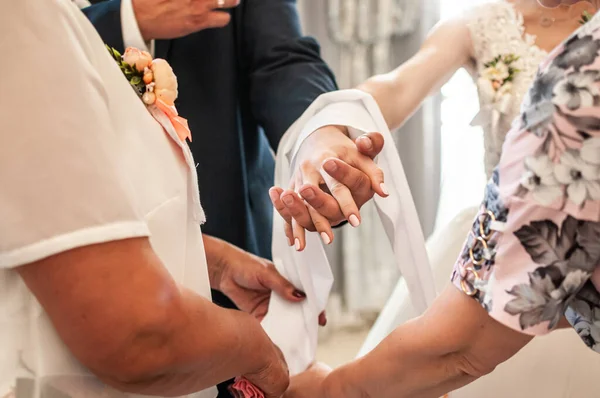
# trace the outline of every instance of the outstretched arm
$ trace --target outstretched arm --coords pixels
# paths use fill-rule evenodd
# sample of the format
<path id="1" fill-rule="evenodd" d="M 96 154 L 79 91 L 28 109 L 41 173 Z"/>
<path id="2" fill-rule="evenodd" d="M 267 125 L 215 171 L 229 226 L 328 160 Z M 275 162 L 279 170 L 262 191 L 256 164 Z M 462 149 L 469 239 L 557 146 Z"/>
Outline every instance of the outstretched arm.
<path id="1" fill-rule="evenodd" d="M 346 128 L 342 125 L 347 114 L 352 113 L 346 109 L 347 105 L 338 103 L 324 109 L 319 117 L 323 119 L 323 127 L 316 130 L 305 140 L 296 156 L 296 163 L 299 168 L 287 192 L 280 188 L 272 188 L 271 198 L 275 207 L 287 222 L 287 234 L 290 242 L 294 242 L 300 251 L 305 247 L 304 230 L 318 231 L 326 244 L 334 240 L 331 226 L 348 219 L 353 226 L 360 224 L 359 208 L 376 193 L 387 197 L 382 173 L 371 159 L 382 149 L 383 141 L 380 135 L 370 135 L 359 140 L 355 143 L 348 138 Z M 460 67 L 469 65 L 472 55 L 472 45 L 469 30 L 463 19 L 453 19 L 441 23 L 435 27 L 417 54 L 393 71 L 386 74 L 372 77 L 357 87 L 374 97 L 390 129 L 395 129 L 401 125 L 415 112 L 426 97 L 444 84 Z M 298 192 L 309 205 L 305 204 L 294 192 Z M 326 186 L 331 195 L 319 188 Z M 325 161 L 332 158 L 338 160 L 334 163 Z M 336 163 L 341 167 L 332 168 Z M 328 110 L 333 116 L 328 118 Z"/>
<path id="2" fill-rule="evenodd" d="M 420 106 L 429 95 L 436 92 L 459 68 L 469 65 L 472 55 L 472 45 L 469 30 L 465 23 L 462 19 L 452 19 L 438 24 L 432 31 L 418 52 L 406 62 L 391 72 L 373 77 L 361 84 L 357 88 L 371 94 L 377 102 L 389 127 L 393 131 L 402 125 Z"/>
<path id="3" fill-rule="evenodd" d="M 294 378 L 284 398 L 332 398 L 336 397 L 355 398 L 436 398 L 467 384 L 492 371 L 498 365 L 511 357 L 530 341 L 532 337 L 518 332 L 496 321 L 474 300 L 450 285 L 424 315 L 399 327 L 391 334 L 372 352 L 328 374 L 327 369 L 312 369 L 306 374 Z"/>

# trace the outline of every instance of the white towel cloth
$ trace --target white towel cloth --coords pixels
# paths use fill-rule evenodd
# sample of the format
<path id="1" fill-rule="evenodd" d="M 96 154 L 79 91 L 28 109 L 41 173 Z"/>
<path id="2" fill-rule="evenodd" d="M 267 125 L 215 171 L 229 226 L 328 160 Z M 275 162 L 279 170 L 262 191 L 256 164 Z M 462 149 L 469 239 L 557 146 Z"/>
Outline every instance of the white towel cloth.
<path id="1" fill-rule="evenodd" d="M 322 95 L 312 104 L 298 121 L 287 131 L 280 144 L 276 163 L 275 182 L 277 186 L 287 187 L 295 169 L 295 156 L 303 141 L 318 128 L 328 125 L 343 125 L 348 127 L 352 140 L 367 132 L 379 132 L 384 135 L 385 145 L 375 162 L 384 170 L 386 187 L 390 193 L 389 198 L 374 197 L 376 208 L 392 245 L 396 261 L 408 286 L 414 308 L 421 314 L 433 302 L 436 292 L 420 223 L 403 168 L 391 134 L 375 100 L 367 93 L 357 90 L 343 90 Z M 296 286 L 302 289 L 307 295 L 307 300 L 300 305 L 288 303 L 276 295 L 272 297 L 268 313 L 263 322 L 263 327 L 272 339 L 281 349 L 288 363 L 292 375 L 302 372 L 314 361 L 317 347 L 318 316 L 325 308 L 333 282 L 333 275 L 320 239 L 317 233 L 308 233 L 306 249 L 302 252 L 297 252 L 294 247 L 290 247 L 284 232 L 284 222 L 276 212 L 273 227 L 273 259 L 278 270 Z"/>

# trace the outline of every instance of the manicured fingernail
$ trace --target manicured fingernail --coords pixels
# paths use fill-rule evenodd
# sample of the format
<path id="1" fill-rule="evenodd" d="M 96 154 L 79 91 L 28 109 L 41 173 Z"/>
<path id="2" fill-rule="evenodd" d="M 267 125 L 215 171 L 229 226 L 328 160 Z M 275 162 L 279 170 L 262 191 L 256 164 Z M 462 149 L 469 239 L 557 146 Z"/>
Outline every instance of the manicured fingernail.
<path id="1" fill-rule="evenodd" d="M 295 240 L 295 249 L 298 251 L 300 251 L 301 248 L 299 239 L 297 237 Z"/>
<path id="2" fill-rule="evenodd" d="M 282 199 L 285 205 L 289 206 L 293 205 L 294 201 L 290 194 L 286 196 L 285 195 Z"/>
<path id="3" fill-rule="evenodd" d="M 294 297 L 301 299 L 306 298 L 306 294 L 303 292 L 299 290 L 296 290 L 292 293 Z"/>
<path id="4" fill-rule="evenodd" d="M 315 193 L 313 189 L 311 188 L 307 188 L 302 191 L 301 194 L 305 200 L 306 199 L 310 200 L 313 199 L 315 197 Z"/>
<path id="5" fill-rule="evenodd" d="M 371 140 L 371 139 L 366 136 L 361 136 L 359 139 L 363 144 L 367 150 L 371 150 L 373 148 L 373 144 Z"/>
<path id="6" fill-rule="evenodd" d="M 325 244 L 328 245 L 331 243 L 331 240 L 328 234 L 324 232 L 321 232 L 320 236 Z"/>
<path id="7" fill-rule="evenodd" d="M 334 172 L 336 171 L 338 166 L 337 165 L 335 161 L 331 160 L 326 162 L 325 163 L 323 166 L 327 172 Z"/>
<path id="8" fill-rule="evenodd" d="M 353 214 L 353 215 L 350 216 L 348 220 L 350 224 L 354 227 L 358 227 L 360 224 L 360 222 L 357 216 Z"/>
<path id="9" fill-rule="evenodd" d="M 276 191 L 272 190 L 270 190 L 269 193 L 270 198 L 273 203 L 279 199 L 279 196 Z"/>
<path id="10" fill-rule="evenodd" d="M 290 247 L 294 245 L 294 241 L 290 238 L 288 238 L 288 243 Z"/>
<path id="11" fill-rule="evenodd" d="M 386 187 L 384 183 L 381 183 L 380 186 L 380 188 L 385 195 L 388 196 L 389 196 L 389 192 Z"/>

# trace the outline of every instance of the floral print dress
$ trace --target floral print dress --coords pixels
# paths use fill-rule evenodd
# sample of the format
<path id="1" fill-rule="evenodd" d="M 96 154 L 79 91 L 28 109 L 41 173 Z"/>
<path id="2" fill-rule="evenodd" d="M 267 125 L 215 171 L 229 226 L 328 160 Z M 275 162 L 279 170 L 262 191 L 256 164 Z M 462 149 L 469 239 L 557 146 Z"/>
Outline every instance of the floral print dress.
<path id="1" fill-rule="evenodd" d="M 531 88 L 522 105 L 521 114 L 506 137 L 500 162 L 487 186 L 484 201 L 452 275 L 452 281 L 462 291 L 478 300 L 493 318 L 510 327 L 531 335 L 545 334 L 553 330 L 564 315 L 589 347 L 600 353 L 600 16 L 596 16 L 551 53 L 541 65 Z"/>

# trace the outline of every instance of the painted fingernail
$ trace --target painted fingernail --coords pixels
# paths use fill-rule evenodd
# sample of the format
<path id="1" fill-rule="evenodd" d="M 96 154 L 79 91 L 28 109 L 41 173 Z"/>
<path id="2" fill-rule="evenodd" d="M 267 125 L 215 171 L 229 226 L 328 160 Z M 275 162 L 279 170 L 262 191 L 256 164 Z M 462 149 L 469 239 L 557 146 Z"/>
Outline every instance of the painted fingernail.
<path id="1" fill-rule="evenodd" d="M 371 150 L 373 148 L 373 144 L 370 138 L 366 136 L 361 136 L 359 139 L 363 144 L 367 150 Z"/>
<path id="2" fill-rule="evenodd" d="M 353 215 L 350 216 L 348 220 L 350 224 L 354 227 L 358 227 L 360 224 L 360 222 L 357 216 L 353 214 Z"/>
<path id="3" fill-rule="evenodd" d="M 285 205 L 289 206 L 293 205 L 294 201 L 290 194 L 286 196 L 285 195 L 282 199 Z"/>
<path id="4" fill-rule="evenodd" d="M 324 232 L 321 232 L 320 236 L 325 244 L 328 245 L 331 243 L 331 240 L 328 234 Z"/>
<path id="5" fill-rule="evenodd" d="M 299 239 L 297 237 L 295 240 L 295 249 L 298 251 L 300 251 L 301 248 Z"/>
<path id="6" fill-rule="evenodd" d="M 303 292 L 299 290 L 296 290 L 292 293 L 294 297 L 301 299 L 306 298 L 306 294 Z"/>
<path id="7" fill-rule="evenodd" d="M 313 199 L 315 197 L 315 193 L 313 189 L 311 188 L 309 188 L 302 191 L 301 194 L 305 200 L 306 199 L 310 200 Z"/>
<path id="8" fill-rule="evenodd" d="M 384 183 L 381 183 L 380 186 L 380 188 L 385 195 L 388 196 L 389 196 L 389 192 L 386 187 Z"/>
<path id="9" fill-rule="evenodd" d="M 331 160 L 326 162 L 325 163 L 323 166 L 327 172 L 334 172 L 336 171 L 338 166 L 337 165 L 335 161 Z"/>

